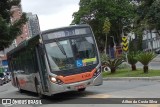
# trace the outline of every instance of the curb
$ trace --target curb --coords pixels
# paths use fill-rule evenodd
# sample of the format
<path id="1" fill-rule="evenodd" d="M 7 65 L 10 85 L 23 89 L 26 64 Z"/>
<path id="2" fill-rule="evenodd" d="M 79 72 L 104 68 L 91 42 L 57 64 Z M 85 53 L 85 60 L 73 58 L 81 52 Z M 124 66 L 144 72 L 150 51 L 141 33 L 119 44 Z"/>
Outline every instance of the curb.
<path id="1" fill-rule="evenodd" d="M 152 80 L 150 81 L 156 80 L 160 80 L 160 76 L 156 76 L 154 77 L 109 77 L 103 78 L 104 81 L 111 80 L 129 80 L 127 81 L 136 80 L 149 80 L 147 81 Z"/>

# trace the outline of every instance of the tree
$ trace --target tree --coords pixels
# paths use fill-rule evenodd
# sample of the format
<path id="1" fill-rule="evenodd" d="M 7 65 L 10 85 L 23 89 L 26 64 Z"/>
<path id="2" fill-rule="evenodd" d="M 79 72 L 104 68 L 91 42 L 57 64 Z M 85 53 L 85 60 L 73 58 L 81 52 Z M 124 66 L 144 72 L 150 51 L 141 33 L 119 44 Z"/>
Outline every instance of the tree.
<path id="1" fill-rule="evenodd" d="M 156 30 L 160 37 L 160 31 L 159 33 L 160 25 L 160 19 L 159 21 L 160 17 L 160 1 L 158 0 L 153 0 L 153 1 L 150 7 L 149 8 L 148 14 L 146 16 L 147 20 L 148 18 L 148 23 L 150 27 L 150 28 L 155 29 L 156 29 Z"/>
<path id="2" fill-rule="evenodd" d="M 115 73 L 117 68 L 119 67 L 117 66 L 120 66 L 124 61 L 123 60 L 119 58 L 114 58 L 116 59 L 108 59 L 105 63 L 105 65 L 109 67 L 111 69 L 111 73 Z"/>
<path id="3" fill-rule="evenodd" d="M 103 26 L 103 31 L 106 35 L 105 46 L 105 54 L 107 54 L 106 50 L 107 46 L 107 34 L 108 34 L 110 30 L 111 24 L 108 18 L 106 18 L 106 19 Z"/>
<path id="4" fill-rule="evenodd" d="M 144 73 L 148 73 L 148 65 L 156 56 L 156 54 L 152 52 L 143 52 L 139 53 L 136 57 L 136 59 L 144 65 L 143 69 L 144 71 Z"/>
<path id="5" fill-rule="evenodd" d="M 131 52 L 130 52 L 127 54 L 128 62 L 131 66 L 132 70 L 132 71 L 136 71 L 136 64 L 138 61 L 136 58 L 137 54 L 138 53 L 133 51 Z"/>
<path id="6" fill-rule="evenodd" d="M 12 15 L 14 14 L 10 11 L 12 6 L 20 6 L 20 2 L 22 1 L 18 0 L 1 0 L 0 3 L 0 50 L 4 50 L 3 49 L 8 47 L 17 36 L 21 34 L 21 29 L 23 25 L 24 24 L 25 24 L 27 20 L 26 17 L 25 13 L 23 13 L 20 19 L 15 21 L 16 22 L 11 23 L 10 17 L 11 19 Z"/>
<path id="7" fill-rule="evenodd" d="M 110 31 L 108 34 L 108 36 L 114 36 L 115 40 L 118 43 L 116 44 L 120 44 L 121 37 L 122 31 L 123 26 L 130 26 L 133 21 L 134 15 L 134 8 L 133 4 L 131 4 L 129 0 L 80 0 L 80 4 L 79 2 L 80 7 L 79 11 L 73 14 L 74 20 L 71 22 L 76 24 L 85 23 L 90 24 L 92 28 L 96 38 L 98 45 L 100 49 L 103 48 L 102 50 L 104 50 L 104 46 L 106 38 L 105 34 L 103 31 L 103 26 L 106 19 L 106 17 L 108 17 L 112 26 L 110 27 Z M 109 40 L 107 41 L 112 41 L 113 40 Z M 113 47 L 113 43 L 111 42 L 112 44 Z M 110 39 L 112 39 L 111 37 Z"/>
<path id="8" fill-rule="evenodd" d="M 155 29 L 160 36 L 159 28 L 160 30 L 160 9 L 159 4 L 160 6 L 160 1 L 158 0 L 141 0 L 141 1 L 137 7 L 136 11 L 137 15 L 135 19 L 135 23 L 134 24 L 136 29 L 135 30 L 136 32 L 141 33 L 140 35 L 142 35 L 143 31 L 145 30 L 149 30 L 151 33 L 151 30 Z"/>

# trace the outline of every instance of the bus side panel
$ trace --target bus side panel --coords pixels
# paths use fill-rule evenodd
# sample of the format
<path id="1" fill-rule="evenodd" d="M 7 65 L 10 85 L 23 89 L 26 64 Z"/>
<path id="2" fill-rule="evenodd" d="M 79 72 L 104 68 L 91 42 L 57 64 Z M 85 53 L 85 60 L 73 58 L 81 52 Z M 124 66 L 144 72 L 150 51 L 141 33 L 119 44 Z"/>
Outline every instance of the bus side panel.
<path id="1" fill-rule="evenodd" d="M 17 87 L 16 80 L 14 72 L 11 72 L 11 82 L 14 87 Z"/>
<path id="2" fill-rule="evenodd" d="M 102 85 L 103 83 L 102 73 L 100 73 L 93 81 L 93 85 L 96 86 Z"/>

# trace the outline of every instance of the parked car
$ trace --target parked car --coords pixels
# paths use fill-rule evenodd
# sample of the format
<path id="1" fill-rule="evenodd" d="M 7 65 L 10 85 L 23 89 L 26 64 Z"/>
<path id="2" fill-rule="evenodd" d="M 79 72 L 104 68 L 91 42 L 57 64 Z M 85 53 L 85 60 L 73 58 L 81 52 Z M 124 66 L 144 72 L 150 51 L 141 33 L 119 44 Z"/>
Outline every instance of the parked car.
<path id="1" fill-rule="evenodd" d="M 160 49 L 158 49 L 156 50 L 155 51 L 156 54 L 160 54 Z"/>
<path id="2" fill-rule="evenodd" d="M 4 85 L 3 84 L 3 81 L 0 77 L 0 86 Z"/>
<path id="3" fill-rule="evenodd" d="M 4 74 L 2 73 L 0 73 L 0 85 L 3 85 L 5 83 Z"/>
<path id="4" fill-rule="evenodd" d="M 0 73 L 0 85 L 6 84 L 7 83 L 10 81 L 10 75 L 9 74 L 2 72 L 4 73 Z"/>
<path id="5" fill-rule="evenodd" d="M 11 81 L 11 76 L 10 72 L 7 72 L 6 74 L 8 82 Z"/>
<path id="6" fill-rule="evenodd" d="M 8 83 L 10 81 L 9 74 L 6 72 L 4 72 L 4 79 L 5 83 Z"/>

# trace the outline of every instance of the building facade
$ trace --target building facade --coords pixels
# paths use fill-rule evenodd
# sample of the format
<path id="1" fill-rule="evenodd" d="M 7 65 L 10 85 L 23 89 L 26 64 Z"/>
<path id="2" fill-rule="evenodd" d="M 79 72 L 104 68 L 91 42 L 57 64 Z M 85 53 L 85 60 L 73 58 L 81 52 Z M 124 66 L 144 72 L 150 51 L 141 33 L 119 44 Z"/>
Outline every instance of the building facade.
<path id="1" fill-rule="evenodd" d="M 160 48 L 160 35 L 159 35 L 153 30 L 151 31 L 144 31 L 143 39 L 142 46 L 144 51 L 149 51 L 147 50 L 152 51 L 153 51 Z"/>
<path id="2" fill-rule="evenodd" d="M 38 18 L 36 14 L 28 13 L 27 12 L 28 23 L 29 37 L 32 37 L 37 35 L 38 33 L 39 35 L 40 29 L 39 22 Z"/>

